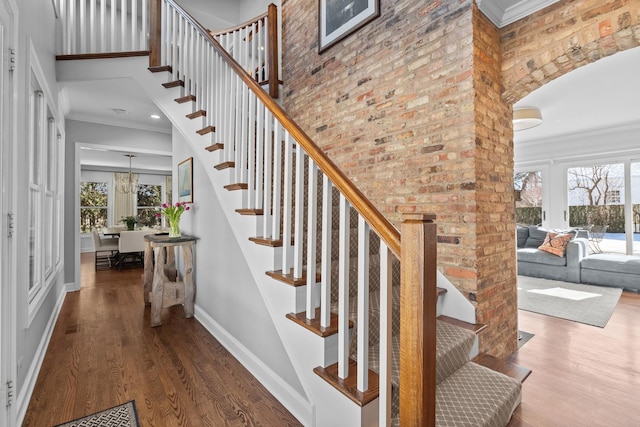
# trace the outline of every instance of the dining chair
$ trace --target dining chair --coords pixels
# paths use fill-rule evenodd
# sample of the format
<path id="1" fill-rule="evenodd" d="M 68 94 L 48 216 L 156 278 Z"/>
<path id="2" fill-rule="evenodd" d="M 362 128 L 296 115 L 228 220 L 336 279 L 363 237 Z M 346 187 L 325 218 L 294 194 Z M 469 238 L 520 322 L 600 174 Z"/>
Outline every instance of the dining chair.
<path id="1" fill-rule="evenodd" d="M 110 268 L 112 264 L 113 255 L 119 250 L 117 239 L 103 239 L 96 228 L 92 228 L 92 233 L 95 255 L 95 269 L 97 270 L 99 266 L 106 266 Z"/>
<path id="2" fill-rule="evenodd" d="M 127 264 L 128 260 L 132 260 L 129 264 L 143 265 L 143 259 L 146 243 L 144 240 L 144 236 L 150 234 L 150 231 L 146 230 L 139 230 L 135 231 L 122 231 L 118 240 L 119 250 L 119 258 L 118 263 L 120 270 L 123 265 Z"/>

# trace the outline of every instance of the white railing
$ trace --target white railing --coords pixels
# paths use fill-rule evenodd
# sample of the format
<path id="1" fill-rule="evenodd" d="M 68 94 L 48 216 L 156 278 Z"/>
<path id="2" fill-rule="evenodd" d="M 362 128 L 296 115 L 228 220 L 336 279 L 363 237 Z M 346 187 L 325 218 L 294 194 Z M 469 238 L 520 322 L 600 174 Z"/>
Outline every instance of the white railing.
<path id="1" fill-rule="evenodd" d="M 307 280 L 305 317 L 314 320 L 318 307 L 321 327 L 329 327 L 332 307 L 338 315 L 338 370 L 340 379 L 356 373 L 349 371 L 349 358 L 357 359 L 358 391 L 368 391 L 369 348 L 373 340 L 369 334 L 369 311 L 370 292 L 379 292 L 382 298 L 380 322 L 375 329 L 385 331 L 380 353 L 377 357 L 383 364 L 380 388 L 383 401 L 390 401 L 390 354 L 391 302 L 390 252 L 375 234 L 371 236 L 369 226 L 324 172 L 327 160 L 322 165 L 301 147 L 298 134 L 290 132 L 280 118 L 280 112 L 263 103 L 265 94 L 257 84 L 251 91 L 246 82 L 255 78 L 256 70 L 262 66 L 260 52 L 262 28 L 259 20 L 243 32 L 236 31 L 220 37 L 219 45 L 209 33 L 199 30 L 193 19 L 176 8 L 173 0 L 164 0 L 162 8 L 161 64 L 170 66 L 175 80 L 184 81 L 185 94 L 196 94 L 196 109 L 207 109 L 206 126 L 215 126 L 218 140 L 224 143 L 223 161 L 235 163 L 230 185 L 241 183 L 247 186 L 242 208 L 263 211 L 258 228 L 263 234 L 262 239 L 282 241 L 283 249 L 281 275 Z M 357 343 L 350 340 L 349 321 L 355 320 Z M 376 277 L 369 276 L 371 263 L 379 265 L 381 259 L 388 263 L 382 268 L 376 267 Z M 380 404 L 382 419 L 390 419 L 389 404 Z M 226 51 L 232 51 L 244 61 L 244 65 L 236 63 Z M 374 251 L 370 250 L 370 238 L 377 240 Z M 190 52 L 198 52 L 200 62 L 195 62 Z M 331 241 L 335 231 L 339 236 L 336 242 Z M 212 141 L 204 139 L 202 149 Z M 321 281 L 316 281 L 317 273 L 321 273 Z M 357 303 L 349 303 L 353 297 Z"/>
<path id="2" fill-rule="evenodd" d="M 210 33 L 220 44 L 242 67 L 250 75 L 261 85 L 268 86 L 270 95 L 274 98 L 278 98 L 278 57 L 277 10 L 275 4 L 269 4 L 267 12 L 245 23 L 233 28 Z"/>
<path id="3" fill-rule="evenodd" d="M 54 0 L 60 24 L 60 31 L 58 43 L 58 55 L 99 54 L 144 51 L 148 50 L 149 14 L 149 0 Z"/>

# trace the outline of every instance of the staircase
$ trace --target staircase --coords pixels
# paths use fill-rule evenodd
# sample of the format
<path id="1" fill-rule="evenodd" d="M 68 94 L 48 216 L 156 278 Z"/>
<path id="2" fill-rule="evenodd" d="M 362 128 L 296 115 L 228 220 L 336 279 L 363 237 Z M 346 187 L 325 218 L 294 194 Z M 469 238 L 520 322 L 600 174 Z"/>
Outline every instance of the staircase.
<path id="1" fill-rule="evenodd" d="M 152 0 L 150 34 L 163 27 L 159 39 L 151 41 L 151 76 L 133 76 L 173 121 L 206 168 L 209 177 L 272 316 L 313 408 L 304 423 L 321 426 L 348 425 L 372 425 L 505 426 L 520 401 L 521 383 L 528 373 L 510 365 L 503 370 L 518 371 L 515 379 L 474 362 L 499 364 L 488 355 L 477 355 L 473 347 L 481 327 L 442 315 L 446 290 L 436 287 L 435 228 L 431 215 L 408 215 L 400 234 L 260 87 L 262 61 L 252 62 L 256 37 L 238 34 L 220 44 L 172 0 Z M 251 34 L 261 34 L 259 24 L 251 27 Z M 231 57 L 227 49 L 232 50 L 243 65 Z"/>

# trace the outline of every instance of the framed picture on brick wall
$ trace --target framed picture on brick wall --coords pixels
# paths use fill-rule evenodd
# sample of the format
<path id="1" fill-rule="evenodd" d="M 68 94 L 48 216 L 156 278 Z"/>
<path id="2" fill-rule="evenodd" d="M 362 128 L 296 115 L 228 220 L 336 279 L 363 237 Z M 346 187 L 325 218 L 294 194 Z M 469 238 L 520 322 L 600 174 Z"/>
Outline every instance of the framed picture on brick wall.
<path id="1" fill-rule="evenodd" d="M 365 25 L 380 15 L 380 0 L 319 0 L 319 31 L 318 44 L 320 53 Z"/>

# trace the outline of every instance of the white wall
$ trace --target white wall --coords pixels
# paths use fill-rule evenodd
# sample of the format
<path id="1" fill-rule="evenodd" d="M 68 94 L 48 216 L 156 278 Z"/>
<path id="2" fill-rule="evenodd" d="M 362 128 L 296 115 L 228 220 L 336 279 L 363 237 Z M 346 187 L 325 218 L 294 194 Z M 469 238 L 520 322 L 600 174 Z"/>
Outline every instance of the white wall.
<path id="1" fill-rule="evenodd" d="M 215 321 L 221 328 L 259 361 L 300 394 L 304 395 L 303 389 L 291 363 L 259 290 L 250 272 L 249 268 L 204 169 L 213 165 L 203 165 L 178 132 L 174 132 L 174 158 L 175 172 L 178 163 L 187 158 L 193 157 L 193 188 L 194 202 L 191 209 L 182 215 L 180 223 L 181 232 L 196 236 L 198 240 L 195 246 L 195 262 L 196 305 Z M 173 195 L 177 194 L 177 179 L 173 179 Z"/>

